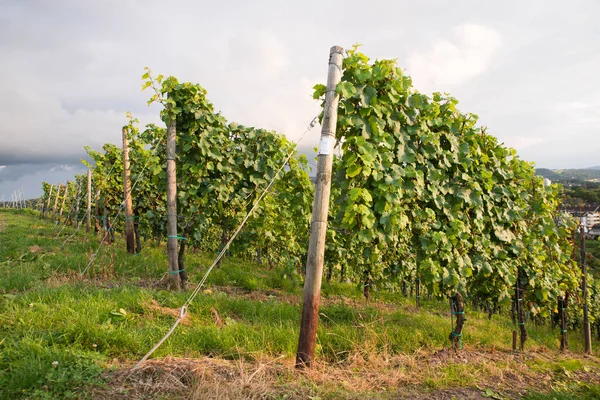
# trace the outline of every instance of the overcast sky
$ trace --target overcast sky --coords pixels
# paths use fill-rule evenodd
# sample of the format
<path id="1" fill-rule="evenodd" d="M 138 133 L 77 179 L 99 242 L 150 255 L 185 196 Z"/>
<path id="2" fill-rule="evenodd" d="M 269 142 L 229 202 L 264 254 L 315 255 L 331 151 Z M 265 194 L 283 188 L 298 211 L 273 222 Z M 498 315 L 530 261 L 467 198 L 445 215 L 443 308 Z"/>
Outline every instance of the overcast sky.
<path id="1" fill-rule="evenodd" d="M 98 149 L 106 142 L 119 144 L 126 111 L 131 111 L 144 124 L 151 122 L 159 123 L 158 108 L 145 105 L 150 93 L 141 91 L 143 68 L 148 65 L 155 72 L 202 84 L 208 91 L 208 97 L 229 120 L 284 132 L 291 140 L 298 138 L 320 107 L 311 97 L 312 86 L 326 80 L 329 47 L 363 43 L 362 51 L 372 58 L 396 58 L 412 77 L 416 88 L 422 92 L 447 91 L 460 101 L 460 110 L 476 113 L 489 132 L 516 149 L 522 158 L 536 163 L 539 168 L 580 168 L 600 165 L 600 6 L 599 0 L 577 1 L 408 1 L 261 1 L 47 0 L 0 0 L 0 198 L 23 186 L 27 198 L 39 195 L 41 181 L 62 182 L 85 169 L 79 161 L 85 155 L 84 144 Z M 317 146 L 318 128 L 300 145 L 304 150 Z"/>

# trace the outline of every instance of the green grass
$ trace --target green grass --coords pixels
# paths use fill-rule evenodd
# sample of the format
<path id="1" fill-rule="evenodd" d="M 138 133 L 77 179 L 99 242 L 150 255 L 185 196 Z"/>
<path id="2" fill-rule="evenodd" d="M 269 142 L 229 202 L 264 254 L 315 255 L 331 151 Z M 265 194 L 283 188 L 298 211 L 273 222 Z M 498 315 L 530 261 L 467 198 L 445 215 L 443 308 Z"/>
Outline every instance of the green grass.
<path id="1" fill-rule="evenodd" d="M 600 398 L 600 385 L 588 384 L 577 382 L 572 382 L 571 384 L 567 384 L 563 389 L 553 390 L 548 393 L 532 392 L 527 394 L 523 399 L 530 400 L 596 400 Z"/>
<path id="2" fill-rule="evenodd" d="M 175 319 L 166 308 L 173 313 L 185 302 L 190 293 L 165 291 L 153 284 L 163 277 L 166 269 L 165 247 L 145 247 L 140 256 L 126 254 L 122 243 L 101 246 L 98 257 L 85 278 L 79 276 L 98 246 L 98 238 L 80 231 L 62 247 L 63 242 L 74 232 L 70 226 L 61 231 L 47 221 L 41 221 L 32 213 L 1 210 L 0 215 L 0 287 L 0 398 L 29 398 L 84 397 L 92 385 L 102 385 L 101 372 L 116 363 L 131 365 L 140 359 L 166 332 Z M 209 356 L 230 359 L 255 359 L 280 357 L 293 358 L 296 350 L 301 309 L 301 283 L 299 279 L 283 277 L 280 271 L 268 269 L 251 261 L 229 258 L 209 276 L 206 292 L 202 290 L 189 309 L 189 317 L 152 357 L 198 357 Z M 316 357 L 332 365 L 360 353 L 365 359 L 436 351 L 449 346 L 450 321 L 446 302 L 424 299 L 421 311 L 415 310 L 414 301 L 394 292 L 374 291 L 371 304 L 366 305 L 357 285 L 333 282 L 324 284 Z M 463 335 L 467 349 L 510 349 L 513 327 L 507 316 L 495 316 L 489 321 L 486 314 L 468 310 L 468 319 Z M 476 385 L 478 376 L 468 365 L 452 364 L 441 368 L 435 376 L 424 376 L 421 385 L 426 389 Z M 529 325 L 528 349 L 558 350 L 558 333 L 545 326 Z M 192 288 L 213 259 L 209 255 L 191 253 L 185 259 Z M 531 362 L 531 368 L 543 372 L 578 371 L 592 364 L 569 360 L 557 362 Z M 216 311 L 225 324 L 221 329 L 215 325 L 212 310 Z M 572 337 L 570 347 L 573 352 L 581 351 L 581 343 Z M 542 394 L 530 393 L 531 399 L 544 398 Z M 589 393 L 598 393 L 598 388 L 589 386 Z M 563 393 L 580 393 L 566 388 Z"/>

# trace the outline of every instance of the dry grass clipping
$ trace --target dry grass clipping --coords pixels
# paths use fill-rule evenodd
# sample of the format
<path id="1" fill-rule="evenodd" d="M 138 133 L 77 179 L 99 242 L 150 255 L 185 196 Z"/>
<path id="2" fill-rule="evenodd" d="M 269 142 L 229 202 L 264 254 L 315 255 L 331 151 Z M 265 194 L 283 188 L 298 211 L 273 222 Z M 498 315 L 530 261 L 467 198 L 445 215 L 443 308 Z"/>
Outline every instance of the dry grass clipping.
<path id="1" fill-rule="evenodd" d="M 520 398 L 528 390 L 547 391 L 559 376 L 555 373 L 533 371 L 524 361 L 536 359 L 543 360 L 557 359 L 557 354 L 534 353 L 514 355 L 510 352 L 496 351 L 489 352 L 466 349 L 462 351 L 442 350 L 434 353 L 418 352 L 414 354 L 388 357 L 356 353 L 339 362 L 330 364 L 318 363 L 311 370 L 295 370 L 293 358 L 288 357 L 228 360 L 208 358 L 197 359 L 168 357 L 160 360 L 150 360 L 134 372 L 124 369 L 110 375 L 109 395 L 103 392 L 96 397 L 104 400 L 117 399 L 151 399 L 159 395 L 164 396 L 197 400 L 226 399 L 271 399 L 276 398 L 303 399 L 325 395 L 332 398 L 358 399 L 375 398 L 445 399 L 484 399 L 482 388 L 489 388 L 507 398 Z M 600 381 L 600 369 L 577 372 L 578 381 L 595 382 Z M 448 371 L 462 365 L 465 369 L 460 382 L 449 380 Z M 433 386 L 428 386 L 427 382 L 433 382 Z"/>

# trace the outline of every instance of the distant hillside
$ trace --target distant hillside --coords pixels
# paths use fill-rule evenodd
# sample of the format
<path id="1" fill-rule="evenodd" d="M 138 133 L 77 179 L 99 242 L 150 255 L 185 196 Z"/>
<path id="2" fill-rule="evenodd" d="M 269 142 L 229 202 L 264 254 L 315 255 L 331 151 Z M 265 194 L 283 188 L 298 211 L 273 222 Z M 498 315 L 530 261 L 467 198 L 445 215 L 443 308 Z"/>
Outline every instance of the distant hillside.
<path id="1" fill-rule="evenodd" d="M 560 180 L 561 176 L 553 171 L 553 170 L 542 168 L 537 168 L 536 170 L 536 174 L 545 178 L 552 180 Z"/>
<path id="2" fill-rule="evenodd" d="M 562 182 L 571 181 L 596 181 L 600 180 L 600 166 L 595 167 L 584 169 L 555 169 L 553 170 L 541 168 L 536 169 L 537 174 L 551 180 Z"/>
<path id="3" fill-rule="evenodd" d="M 596 166 L 592 167 L 590 167 L 587 169 L 594 170 L 600 170 L 600 166 Z"/>

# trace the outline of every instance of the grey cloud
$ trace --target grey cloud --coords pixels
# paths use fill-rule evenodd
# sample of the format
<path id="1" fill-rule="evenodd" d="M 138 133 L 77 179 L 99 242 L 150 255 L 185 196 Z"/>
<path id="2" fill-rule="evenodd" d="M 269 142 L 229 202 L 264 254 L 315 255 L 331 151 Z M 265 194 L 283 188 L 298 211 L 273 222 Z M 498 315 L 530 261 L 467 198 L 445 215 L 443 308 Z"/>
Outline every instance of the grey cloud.
<path id="1" fill-rule="evenodd" d="M 86 158 L 87 156 L 85 153 L 75 152 L 71 154 L 62 154 L 58 155 L 50 154 L 22 153 L 10 153 L 0 148 L 0 165 L 10 166 L 29 165 L 57 164 L 64 163 L 70 164 L 79 162 L 80 158 Z"/>
<path id="2" fill-rule="evenodd" d="M 42 192 L 41 187 L 42 182 L 46 181 L 53 184 L 64 183 L 68 180 L 73 180 L 75 175 L 83 173 L 87 170 L 80 162 L 79 164 L 65 165 L 50 164 L 30 165 L 25 164 L 8 167 L 0 170 L 0 198 L 3 196 L 8 199 L 13 192 L 18 189 L 22 189 L 26 198 L 35 198 L 40 196 Z"/>

